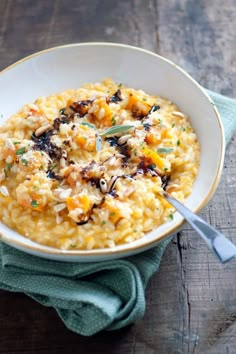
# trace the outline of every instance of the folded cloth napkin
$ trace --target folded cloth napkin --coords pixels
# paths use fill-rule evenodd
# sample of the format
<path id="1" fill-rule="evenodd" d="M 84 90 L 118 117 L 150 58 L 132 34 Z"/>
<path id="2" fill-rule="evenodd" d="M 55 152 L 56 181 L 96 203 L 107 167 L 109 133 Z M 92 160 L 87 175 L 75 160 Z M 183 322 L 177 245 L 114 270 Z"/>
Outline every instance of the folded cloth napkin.
<path id="1" fill-rule="evenodd" d="M 145 290 L 148 280 L 158 268 L 164 251 L 171 238 L 165 240 L 152 249 L 126 259 L 84 264 L 60 262 L 48 260 L 26 254 L 0 242 L 0 288 L 11 291 L 24 293 L 45 306 L 54 307 L 65 324 L 70 329 L 82 335 L 90 336 L 104 329 L 113 330 L 121 328 L 143 317 L 145 306 Z M 220 113 L 225 130 L 226 142 L 228 142 L 236 126 L 236 100 L 208 91 Z"/>

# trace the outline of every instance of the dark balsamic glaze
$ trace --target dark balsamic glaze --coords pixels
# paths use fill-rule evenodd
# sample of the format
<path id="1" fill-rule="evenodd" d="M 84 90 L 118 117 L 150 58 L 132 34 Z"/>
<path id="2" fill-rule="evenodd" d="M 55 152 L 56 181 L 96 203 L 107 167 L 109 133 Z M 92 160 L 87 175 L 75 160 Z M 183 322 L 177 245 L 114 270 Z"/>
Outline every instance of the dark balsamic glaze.
<path id="1" fill-rule="evenodd" d="M 103 197 L 100 202 L 99 204 L 93 204 L 92 208 L 89 211 L 84 217 L 84 219 L 76 223 L 78 225 L 83 225 L 87 223 L 91 218 L 91 217 L 93 210 L 93 209 L 98 208 L 100 208 L 104 202 L 105 201 L 105 197 Z"/>
<path id="2" fill-rule="evenodd" d="M 158 105 L 153 105 L 148 113 L 148 115 L 160 109 L 160 106 Z"/>
<path id="3" fill-rule="evenodd" d="M 51 179 L 54 179 L 58 181 L 62 181 L 63 179 L 64 178 L 58 175 L 53 171 L 50 169 L 47 171 L 47 177 Z"/>
<path id="4" fill-rule="evenodd" d="M 135 107 L 132 109 L 132 113 L 133 117 L 139 120 L 142 120 L 146 118 L 152 113 L 160 109 L 160 106 L 158 105 L 153 105 L 147 114 L 142 114 L 139 109 Z M 149 129 L 144 129 L 147 130 Z"/>
<path id="5" fill-rule="evenodd" d="M 79 114 L 80 117 L 84 117 L 84 115 L 88 113 L 88 111 L 90 108 L 93 102 L 93 100 L 81 100 L 83 101 L 78 101 L 73 103 L 70 107 L 74 112 Z"/>
<path id="6" fill-rule="evenodd" d="M 50 141 L 51 137 L 54 133 L 53 129 L 48 131 L 39 136 L 36 136 L 34 132 L 31 137 L 35 144 L 32 146 L 33 150 L 43 151 L 47 153 L 51 159 L 55 159 L 58 160 L 61 158 L 62 152 L 61 148 L 60 148 L 54 144 Z"/>
<path id="7" fill-rule="evenodd" d="M 161 175 L 162 184 L 163 185 L 161 185 L 164 190 L 166 189 L 166 185 L 167 186 L 170 179 L 170 175 L 163 175 L 162 177 Z"/>
<path id="8" fill-rule="evenodd" d="M 147 123 L 143 123 L 143 126 L 145 131 L 149 131 L 152 125 L 153 124 Z"/>
<path id="9" fill-rule="evenodd" d="M 119 153 L 125 156 L 125 158 L 123 158 L 123 162 L 127 161 L 130 156 L 130 153 L 129 148 L 126 143 L 120 144 L 118 142 L 119 137 L 115 136 L 111 137 L 109 137 L 105 138 L 105 141 L 109 142 L 110 146 L 115 147 L 117 147 L 119 149 Z"/>
<path id="10" fill-rule="evenodd" d="M 112 103 L 116 103 L 122 101 L 122 96 L 121 91 L 119 88 L 111 97 L 107 98 L 107 102 L 109 105 L 110 101 Z"/>

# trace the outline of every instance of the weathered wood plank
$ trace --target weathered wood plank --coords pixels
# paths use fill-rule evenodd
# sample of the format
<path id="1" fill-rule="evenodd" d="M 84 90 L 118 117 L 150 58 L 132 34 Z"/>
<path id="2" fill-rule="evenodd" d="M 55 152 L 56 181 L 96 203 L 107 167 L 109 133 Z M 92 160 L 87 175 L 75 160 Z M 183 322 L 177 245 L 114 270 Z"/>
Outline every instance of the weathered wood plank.
<path id="1" fill-rule="evenodd" d="M 236 24 L 235 8 L 233 0 L 228 2 L 226 8 L 222 8 L 219 1 L 197 1 L 177 1 L 173 0 L 167 2 L 158 0 L 158 11 L 162 14 L 159 19 L 159 42 L 160 53 L 168 57 L 185 68 L 191 74 L 203 85 L 223 93 L 236 96 L 235 85 L 236 72 L 231 63 L 235 60 L 236 44 L 236 38 L 234 28 Z M 226 266 L 221 266 L 205 248 L 201 241 L 197 239 L 189 228 L 186 228 L 181 237 L 176 239 L 180 255 L 177 269 L 182 275 L 180 284 L 183 325 L 181 329 L 180 342 L 182 339 L 182 348 L 177 350 L 184 353 L 200 353 L 205 352 L 213 346 L 212 352 L 221 353 L 236 352 L 236 343 L 232 340 L 227 347 L 223 345 L 225 324 L 234 315 L 236 310 L 235 297 L 236 293 L 235 280 L 235 262 Z M 227 154 L 223 178 L 218 190 L 212 201 L 201 214 L 210 222 L 236 242 L 235 231 L 235 221 L 236 211 L 234 202 L 236 197 L 234 188 L 235 172 L 235 142 L 233 142 Z M 225 31 L 225 24 L 229 21 L 229 17 L 231 22 Z M 222 339 L 218 341 L 219 333 Z M 191 247 L 187 240 L 191 240 Z M 182 244 L 187 246 L 182 249 Z M 223 330 L 219 331 L 222 325 Z M 218 343 L 216 348 L 214 343 Z"/>
<path id="2" fill-rule="evenodd" d="M 236 300 L 236 261 L 222 267 L 214 258 L 190 228 L 186 226 L 181 234 L 176 237 L 166 250 L 159 272 L 154 275 L 147 289 L 147 309 L 144 319 L 132 326 L 116 332 L 101 333 L 91 338 L 83 338 L 67 330 L 53 310 L 43 307 L 21 294 L 13 294 L 0 291 L 0 330 L 1 334 L 0 353 L 53 353 L 57 354 L 79 351 L 89 353 L 161 354 L 170 353 L 217 354 L 236 353 L 236 332 L 235 328 Z M 112 41 L 142 46 L 166 56 L 184 68 L 203 85 L 231 96 L 236 96 L 236 7 L 235 0 L 228 0 L 224 4 L 219 0 L 200 1 L 188 0 L 146 0 L 121 0 L 117 2 L 108 0 L 80 1 L 64 0 L 33 2 L 29 0 L 1 0 L 0 5 L 1 20 L 0 29 L 0 65 L 1 69 L 18 59 L 33 52 L 52 46 L 75 42 L 98 41 Z M 219 188 L 213 199 L 200 214 L 236 242 L 236 192 L 235 188 L 236 176 L 236 140 L 230 143 L 226 156 L 224 172 Z"/>

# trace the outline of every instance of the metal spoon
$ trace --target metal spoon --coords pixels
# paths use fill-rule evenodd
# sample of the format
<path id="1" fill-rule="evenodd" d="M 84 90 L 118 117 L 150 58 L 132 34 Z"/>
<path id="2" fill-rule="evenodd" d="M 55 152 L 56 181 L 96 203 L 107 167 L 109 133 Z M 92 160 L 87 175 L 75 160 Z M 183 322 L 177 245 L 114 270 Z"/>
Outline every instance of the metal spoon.
<path id="1" fill-rule="evenodd" d="M 228 239 L 225 236 L 215 229 L 201 218 L 192 212 L 186 207 L 181 203 L 167 193 L 164 190 L 161 194 L 171 205 L 175 207 L 178 211 L 186 220 L 192 227 L 196 231 L 222 263 L 226 263 L 236 256 L 236 246 Z"/>

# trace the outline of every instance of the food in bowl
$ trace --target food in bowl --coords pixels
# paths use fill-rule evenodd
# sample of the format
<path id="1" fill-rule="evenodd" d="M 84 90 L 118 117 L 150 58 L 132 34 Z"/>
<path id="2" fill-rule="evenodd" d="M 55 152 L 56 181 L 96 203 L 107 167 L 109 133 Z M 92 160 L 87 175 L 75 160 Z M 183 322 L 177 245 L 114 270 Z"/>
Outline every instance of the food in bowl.
<path id="1" fill-rule="evenodd" d="M 39 98 L 32 104 L 27 104 L 0 127 L 0 217 L 3 223 L 34 241 L 42 244 L 61 249 L 92 249 L 112 247 L 137 240 L 158 226 L 174 218 L 174 208 L 159 195 L 163 188 L 182 203 L 190 193 L 199 168 L 200 148 L 196 135 L 186 114 L 182 113 L 176 105 L 167 99 L 149 95 L 143 91 L 130 88 L 107 79 L 101 83 L 87 84 L 76 90 L 68 90 L 61 93 Z"/>

